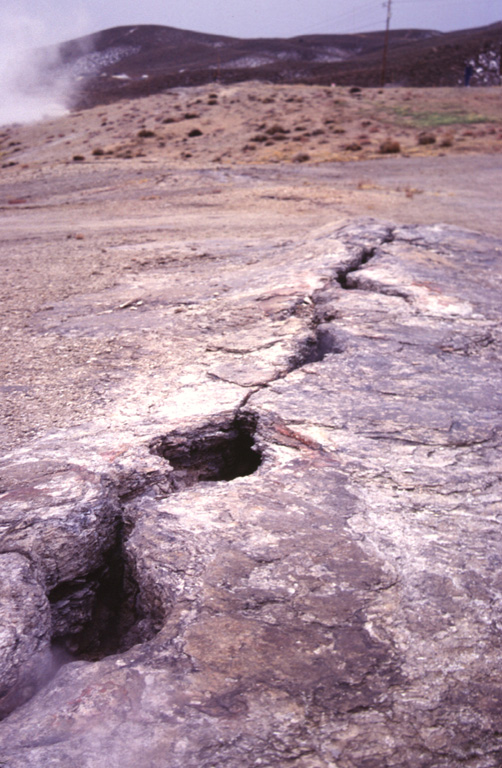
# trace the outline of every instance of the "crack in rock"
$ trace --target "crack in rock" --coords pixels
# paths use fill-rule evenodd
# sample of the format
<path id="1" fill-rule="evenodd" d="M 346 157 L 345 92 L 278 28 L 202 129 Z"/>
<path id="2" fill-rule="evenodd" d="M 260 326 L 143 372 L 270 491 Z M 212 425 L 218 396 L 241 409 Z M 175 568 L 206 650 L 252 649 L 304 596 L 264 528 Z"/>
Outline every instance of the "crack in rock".
<path id="1" fill-rule="evenodd" d="M 173 491 L 189 487 L 197 483 L 211 481 L 227 481 L 253 474 L 261 464 L 262 455 L 254 440 L 257 419 L 248 414 L 236 416 L 231 422 L 211 423 L 200 428 L 182 433 L 176 431 L 156 438 L 150 444 L 150 451 L 166 459 L 172 468 L 169 478 Z"/>
<path id="2" fill-rule="evenodd" d="M 96 661 L 116 653 L 123 653 L 135 644 L 149 641 L 159 630 L 166 615 L 153 600 L 150 606 L 136 577 L 136 566 L 126 545 L 136 523 L 128 517 L 127 506 L 134 498 L 150 493 L 153 486 L 163 496 L 200 483 L 228 481 L 253 474 L 262 462 L 262 449 L 256 444 L 257 414 L 243 409 L 252 394 L 270 381 L 250 390 L 232 418 L 212 421 L 194 429 L 173 431 L 150 440 L 149 449 L 152 454 L 168 461 L 161 480 L 156 482 L 133 471 L 115 482 L 105 481 L 107 501 L 103 506 L 102 524 L 107 532 L 88 560 L 88 569 L 81 565 L 73 577 L 49 576 L 46 580 L 50 627 L 44 634 L 43 653 L 51 660 L 45 664 L 43 674 L 23 673 L 23 679 L 31 676 L 30 684 L 15 682 L 4 695 L 0 714 L 5 715 L 32 696 L 36 689 L 63 664 L 76 660 Z M 342 353 L 345 347 L 333 326 L 319 321 L 319 308 L 324 300 L 324 295 L 335 283 L 344 288 L 349 287 L 349 276 L 359 270 L 375 256 L 378 246 L 358 245 L 346 265 L 337 269 L 321 289 L 297 301 L 289 314 L 309 317 L 312 330 L 300 341 L 286 368 L 273 379 L 282 378 L 310 363 L 323 361 L 326 355 Z M 271 439 L 285 445 L 302 445 L 319 450 L 319 445 L 294 433 L 285 425 L 275 424 Z M 379 243 L 391 242 L 392 236 L 390 228 L 378 237 Z M 16 536 L 16 526 L 10 526 L 3 536 Z M 25 663 L 26 671 L 32 668 L 28 658 Z M 49 640 L 52 654 L 48 651 Z"/>
<path id="3" fill-rule="evenodd" d="M 166 392 L 166 408 L 119 429 L 58 434 L 4 458 L 1 563 L 6 575 L 0 588 L 3 625 L 0 629 L 0 706 L 7 717 L 0 729 L 1 761 L 14 768 L 85 762 L 91 768 L 101 766 L 105 754 L 111 765 L 164 767 L 168 743 L 170 767 L 282 765 L 297 760 L 306 768 L 433 764 L 457 768 L 469 761 L 491 768 L 498 766 L 501 674 L 497 627 L 501 627 L 499 559 L 501 399 L 500 390 L 500 264 L 492 240 L 459 235 L 441 230 L 394 229 L 374 223 L 342 230 L 331 255 L 323 235 L 312 239 L 312 251 L 272 287 L 262 273 L 251 300 L 266 290 L 258 342 L 238 356 L 255 374 L 256 349 L 270 349 L 263 339 L 279 339 L 280 350 L 254 378 L 261 384 L 217 398 L 229 385 L 212 383 L 212 400 L 182 414 Z M 207 355 L 228 356 L 245 347 L 246 323 L 232 337 L 229 306 Z M 409 297 L 408 304 L 389 294 L 393 289 Z M 203 378 L 214 357 L 200 363 Z M 56 679 L 40 690 L 60 665 Z"/>

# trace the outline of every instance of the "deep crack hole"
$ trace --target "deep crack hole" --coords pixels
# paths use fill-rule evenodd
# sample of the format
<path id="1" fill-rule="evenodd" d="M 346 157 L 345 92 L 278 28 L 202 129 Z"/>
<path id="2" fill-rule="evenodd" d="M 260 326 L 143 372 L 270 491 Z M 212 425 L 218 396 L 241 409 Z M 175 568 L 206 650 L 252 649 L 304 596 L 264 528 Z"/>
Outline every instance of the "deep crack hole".
<path id="1" fill-rule="evenodd" d="M 358 257 L 355 264 L 353 264 L 349 267 L 339 271 L 336 276 L 337 281 L 342 288 L 346 290 L 352 290 L 356 288 L 356 284 L 350 280 L 349 275 L 357 271 L 371 260 L 376 254 L 376 248 L 363 248 Z"/>
<path id="2" fill-rule="evenodd" d="M 58 666 L 68 661 L 79 659 L 95 661 L 116 653 L 124 652 L 134 645 L 151 639 L 160 628 L 163 616 L 157 616 L 143 602 L 140 588 L 134 576 L 134 564 L 129 562 L 126 546 L 127 530 L 121 517 L 117 523 L 115 542 L 102 556 L 100 567 L 79 578 L 56 585 L 49 594 L 52 611 L 52 641 Z M 227 481 L 254 473 L 263 459 L 255 443 L 256 420 L 250 415 L 230 419 L 218 425 L 211 424 L 185 433 L 176 432 L 155 439 L 150 446 L 151 451 L 168 460 L 173 468 L 170 476 L 172 491 L 206 481 Z"/>
<path id="3" fill-rule="evenodd" d="M 80 578 L 57 585 L 48 595 L 51 604 L 53 633 L 52 632 L 53 649 L 59 665 L 77 659 L 96 661 L 112 654 L 126 651 L 133 645 L 150 639 L 156 632 L 153 617 L 147 616 L 140 606 L 140 591 L 123 549 L 123 524 L 120 525 L 114 546 L 104 553 L 102 566 Z"/>
<path id="4" fill-rule="evenodd" d="M 152 452 L 165 458 L 173 468 L 170 478 L 174 490 L 185 488 L 204 481 L 229 481 L 236 478 L 253 474 L 261 464 L 262 455 L 255 443 L 254 436 L 257 422 L 250 416 L 241 416 L 218 425 L 211 424 L 185 433 L 175 432 L 157 438 L 149 445 Z"/>

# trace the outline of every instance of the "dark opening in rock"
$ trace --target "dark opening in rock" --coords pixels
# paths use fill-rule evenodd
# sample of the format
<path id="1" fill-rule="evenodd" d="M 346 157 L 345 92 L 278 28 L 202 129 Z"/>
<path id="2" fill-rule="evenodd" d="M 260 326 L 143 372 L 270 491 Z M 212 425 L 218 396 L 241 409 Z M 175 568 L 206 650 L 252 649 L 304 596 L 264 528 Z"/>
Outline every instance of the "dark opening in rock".
<path id="1" fill-rule="evenodd" d="M 150 446 L 152 452 L 167 459 L 172 467 L 171 480 L 174 490 L 190 486 L 203 481 L 227 481 L 254 473 L 261 464 L 262 456 L 254 441 L 254 435 L 256 427 L 255 421 L 249 417 L 240 417 L 219 425 L 210 424 L 186 433 L 175 432 L 155 439 Z"/>
<path id="2" fill-rule="evenodd" d="M 155 633 L 153 620 L 140 608 L 139 589 L 123 552 L 122 534 L 119 530 L 116 545 L 104 554 L 102 566 L 83 577 L 59 584 L 49 594 L 52 612 L 53 640 L 54 649 L 61 662 L 77 659 L 97 660 L 114 653 L 125 651 L 133 645 L 150 639 Z"/>
<path id="3" fill-rule="evenodd" d="M 301 346 L 291 361 L 287 372 L 291 372 L 311 363 L 323 361 L 328 354 L 341 354 L 345 349 L 345 345 L 340 333 L 336 331 L 334 327 L 328 324 L 321 324 L 316 329 L 315 333 L 308 337 Z"/>
<path id="4" fill-rule="evenodd" d="M 374 257 L 376 252 L 376 248 L 363 248 L 358 258 L 356 263 L 349 267 L 339 271 L 336 276 L 337 281 L 341 287 L 347 290 L 353 289 L 357 287 L 356 284 L 350 281 L 349 275 L 357 271 Z"/>

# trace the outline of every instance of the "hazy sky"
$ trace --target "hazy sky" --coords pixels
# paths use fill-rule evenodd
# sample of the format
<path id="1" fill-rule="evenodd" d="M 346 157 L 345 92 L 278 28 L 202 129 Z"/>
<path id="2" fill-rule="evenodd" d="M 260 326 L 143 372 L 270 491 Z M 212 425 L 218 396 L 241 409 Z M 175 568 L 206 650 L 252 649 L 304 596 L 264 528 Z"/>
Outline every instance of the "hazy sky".
<path id="1" fill-rule="evenodd" d="M 193 30 L 240 37 L 285 37 L 312 33 L 351 33 L 385 28 L 386 0 L 73 0 L 1 0 L 0 21 L 0 39 L 30 37 L 36 42 L 55 42 L 113 26 L 151 23 Z M 486 25 L 502 19 L 502 0 L 400 0 L 392 0 L 391 28 L 413 27 L 435 29 L 444 31 Z"/>

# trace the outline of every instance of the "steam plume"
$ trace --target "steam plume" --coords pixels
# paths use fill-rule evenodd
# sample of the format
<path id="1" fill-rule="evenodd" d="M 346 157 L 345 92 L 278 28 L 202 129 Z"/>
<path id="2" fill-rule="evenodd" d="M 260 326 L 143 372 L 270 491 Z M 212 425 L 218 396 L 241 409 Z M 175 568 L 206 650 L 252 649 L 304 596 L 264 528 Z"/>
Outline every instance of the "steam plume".
<path id="1" fill-rule="evenodd" d="M 36 7 L 44 13 L 44 18 L 30 14 L 28 4 L 16 3 L 0 11 L 0 125 L 18 122 L 30 122 L 66 113 L 72 86 L 72 80 L 69 72 L 61 66 L 58 48 L 54 43 L 51 18 L 58 19 L 58 32 L 63 36 L 64 30 L 55 11 L 55 7 L 43 2 Z M 68 37 L 75 37 L 75 27 L 68 27 Z"/>

